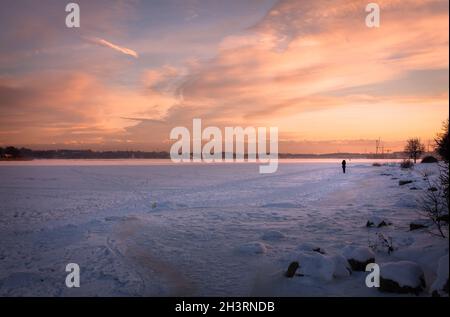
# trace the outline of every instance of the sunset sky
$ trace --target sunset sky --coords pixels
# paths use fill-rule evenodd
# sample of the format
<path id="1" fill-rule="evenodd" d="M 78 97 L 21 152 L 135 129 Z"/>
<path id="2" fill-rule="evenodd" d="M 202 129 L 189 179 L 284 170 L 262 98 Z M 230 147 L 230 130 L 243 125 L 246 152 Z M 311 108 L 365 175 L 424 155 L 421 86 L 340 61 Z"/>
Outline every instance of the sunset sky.
<path id="1" fill-rule="evenodd" d="M 425 141 L 433 138 L 448 115 L 449 53 L 449 0 L 378 0 L 381 10 L 381 28 L 368 28 L 365 23 L 367 1 L 355 0 L 315 1 L 293 0 L 129 0 L 78 0 L 81 10 L 81 28 L 65 27 L 65 5 L 71 1 L 51 0 L 5 0 L 0 3 L 0 146 L 13 145 L 40 149 L 55 148 L 155 150 L 169 150 L 169 132 L 175 126 L 191 127 L 193 118 L 201 118 L 205 126 L 279 126 L 281 152 L 318 153 L 342 151 L 373 152 L 379 136 L 387 149 L 400 150 L 408 137 L 419 137 Z"/>

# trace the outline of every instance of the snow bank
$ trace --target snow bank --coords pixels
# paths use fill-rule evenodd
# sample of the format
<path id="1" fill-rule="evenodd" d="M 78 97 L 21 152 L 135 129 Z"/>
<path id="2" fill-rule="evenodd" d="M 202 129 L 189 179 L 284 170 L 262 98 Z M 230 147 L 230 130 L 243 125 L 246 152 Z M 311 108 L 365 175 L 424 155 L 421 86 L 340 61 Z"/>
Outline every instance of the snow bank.
<path id="1" fill-rule="evenodd" d="M 448 296 L 449 278 L 449 255 L 445 255 L 439 259 L 439 262 L 437 272 L 437 277 L 436 279 L 431 286 L 430 291 L 433 295 L 434 296 L 438 296 L 444 295 L 444 289 L 446 289 L 447 296 Z"/>

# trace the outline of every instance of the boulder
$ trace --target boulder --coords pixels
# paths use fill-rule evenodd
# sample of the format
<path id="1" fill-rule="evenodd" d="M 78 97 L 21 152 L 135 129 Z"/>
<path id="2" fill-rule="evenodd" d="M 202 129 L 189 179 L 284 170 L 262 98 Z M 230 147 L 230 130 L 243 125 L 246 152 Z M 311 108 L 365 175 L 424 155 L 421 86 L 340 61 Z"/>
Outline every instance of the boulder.
<path id="1" fill-rule="evenodd" d="M 424 273 L 421 267 L 416 263 L 409 261 L 401 261 L 397 262 L 389 262 L 380 265 L 380 284 L 379 291 L 385 292 L 403 294 L 411 293 L 417 295 L 424 290 L 426 286 L 425 283 Z"/>
<path id="2" fill-rule="evenodd" d="M 375 263 L 375 255 L 371 249 L 367 247 L 360 247 L 348 246 L 344 248 L 343 255 L 347 260 L 350 266 L 353 271 L 365 271 L 367 264 L 371 263 Z"/>
<path id="3" fill-rule="evenodd" d="M 296 261 L 292 262 L 291 262 L 287 270 L 284 275 L 285 277 L 290 278 L 294 277 L 296 272 L 299 267 L 299 263 Z"/>
<path id="4" fill-rule="evenodd" d="M 379 228 L 381 227 L 390 225 L 391 223 L 385 219 L 381 218 L 377 216 L 372 216 L 367 220 L 366 227 L 374 227 Z"/>
<path id="5" fill-rule="evenodd" d="M 336 278 L 346 277 L 350 276 L 352 272 L 351 267 L 349 263 L 345 257 L 341 255 L 335 255 L 331 256 L 331 258 L 334 263 L 334 269 L 333 276 Z"/>
<path id="6" fill-rule="evenodd" d="M 429 227 L 430 223 L 430 221 L 426 219 L 419 219 L 412 221 L 409 226 L 410 227 L 410 231 L 421 229 Z"/>
<path id="7" fill-rule="evenodd" d="M 351 268 L 346 258 L 339 254 L 331 255 L 327 255 L 317 251 L 309 250 L 307 251 L 301 251 L 298 253 L 297 260 L 290 264 L 286 273 L 285 274 L 286 277 L 292 276 L 298 268 L 298 272 L 297 276 L 304 276 L 330 281 L 334 278 L 348 277 L 351 273 Z M 300 267 L 296 267 L 297 263 Z"/>
<path id="8" fill-rule="evenodd" d="M 298 261 L 300 266 L 299 270 L 302 275 L 327 281 L 331 281 L 334 277 L 335 265 L 333 260 L 328 256 L 319 253 L 314 251 L 305 251 L 299 253 L 298 257 Z"/>

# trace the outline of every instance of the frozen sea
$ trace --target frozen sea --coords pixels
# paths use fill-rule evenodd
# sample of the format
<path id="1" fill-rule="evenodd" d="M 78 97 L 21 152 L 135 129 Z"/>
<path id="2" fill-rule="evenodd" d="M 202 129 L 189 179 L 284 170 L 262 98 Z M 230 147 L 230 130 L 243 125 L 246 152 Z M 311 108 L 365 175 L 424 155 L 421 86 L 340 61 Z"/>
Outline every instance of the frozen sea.
<path id="1" fill-rule="evenodd" d="M 347 245 L 367 247 L 376 243 L 378 232 L 392 238 L 396 251 L 390 254 L 376 249 L 377 262 L 404 260 L 413 260 L 422 266 L 429 286 L 436 277 L 437 264 L 440 257 L 448 253 L 448 239 L 440 239 L 423 230 L 409 232 L 409 223 L 419 216 L 421 194 L 426 188 L 422 174 L 425 170 L 432 175 L 437 175 L 437 164 L 418 164 L 413 171 L 402 170 L 394 162 L 378 167 L 372 166 L 373 160 L 348 160 L 347 174 L 342 174 L 339 160 L 282 160 L 275 174 L 258 174 L 258 164 L 240 163 L 195 164 L 191 163 L 176 164 L 162 160 L 35 160 L 22 162 L 0 162 L 0 296 L 387 296 L 365 285 L 366 272 L 355 272 L 350 276 L 330 279 L 317 275 L 285 279 L 282 274 L 304 244 L 318 246 L 330 255 L 339 255 Z M 77 263 L 81 270 L 81 288 L 67 288 L 65 284 L 67 263 Z M 365 227 L 367 220 L 373 216 L 388 218 L 392 225 L 378 229 Z M 410 185 L 398 186 L 399 179 L 414 180 Z"/>

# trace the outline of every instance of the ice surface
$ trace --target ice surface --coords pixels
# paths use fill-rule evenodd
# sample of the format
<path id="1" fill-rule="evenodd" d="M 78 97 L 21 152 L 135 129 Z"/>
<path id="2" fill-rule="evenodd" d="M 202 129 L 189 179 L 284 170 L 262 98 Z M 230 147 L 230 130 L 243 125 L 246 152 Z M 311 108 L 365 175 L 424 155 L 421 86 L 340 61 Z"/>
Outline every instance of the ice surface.
<path id="1" fill-rule="evenodd" d="M 407 260 L 417 262 L 424 271 L 428 286 L 435 280 L 439 258 L 448 254 L 448 239 L 440 239 L 423 230 L 409 231 L 409 223 L 418 217 L 420 190 L 412 191 L 390 178 L 413 179 L 418 187 L 426 188 L 420 173 L 423 167 L 418 164 L 413 171 L 405 171 L 396 166 L 371 167 L 372 161 L 348 161 L 348 173 L 342 174 L 339 160 L 317 163 L 311 162 L 281 161 L 277 173 L 260 175 L 257 164 L 176 164 L 135 160 L 125 161 L 62 161 L 0 162 L 0 296 L 52 296 L 170 296 L 177 295 L 200 296 L 238 296 L 249 295 L 288 296 L 387 296 L 365 286 L 365 272 L 347 273 L 347 264 L 340 255 L 348 245 L 368 251 L 369 241 L 376 238 L 377 228 L 365 228 L 365 222 L 372 216 L 389 219 L 394 225 L 382 228 L 384 234 L 392 238 L 398 249 L 391 254 L 376 254 L 377 263 Z M 302 260 L 310 275 L 285 279 L 283 274 L 292 259 L 298 259 L 299 251 L 308 254 Z M 64 287 L 66 263 L 79 263 L 81 270 L 81 288 L 71 289 Z M 355 251 L 358 258 L 368 256 Z M 312 250 L 318 247 L 325 255 Z M 437 168 L 432 164 L 426 164 L 429 169 Z"/>

